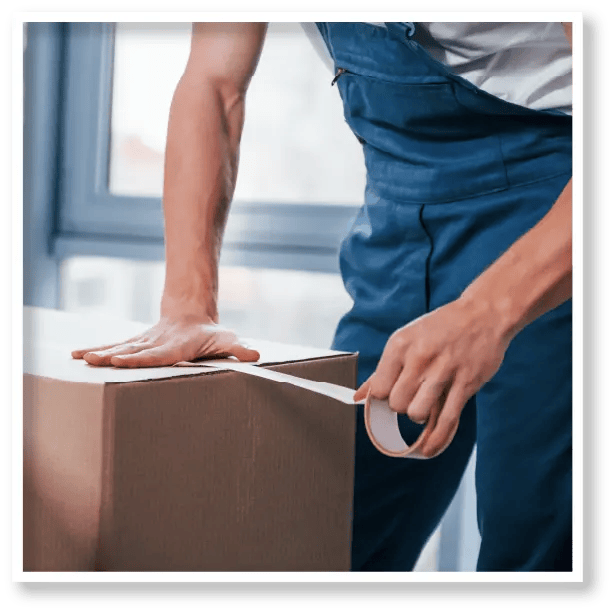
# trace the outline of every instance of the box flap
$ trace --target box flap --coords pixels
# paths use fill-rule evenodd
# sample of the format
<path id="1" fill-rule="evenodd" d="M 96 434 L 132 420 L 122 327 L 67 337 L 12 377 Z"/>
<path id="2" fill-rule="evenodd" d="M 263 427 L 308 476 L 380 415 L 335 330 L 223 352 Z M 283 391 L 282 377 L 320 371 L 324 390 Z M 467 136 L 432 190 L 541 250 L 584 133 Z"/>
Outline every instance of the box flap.
<path id="1" fill-rule="evenodd" d="M 204 365 L 176 366 L 126 369 L 122 368 L 93 366 L 81 359 L 73 359 L 71 354 L 73 350 L 121 342 L 149 328 L 149 324 L 133 321 L 75 313 L 69 313 L 58 310 L 24 306 L 23 315 L 24 350 L 23 361 L 24 373 L 67 381 L 100 384 L 112 382 L 128 382 L 187 376 L 202 373 L 213 374 L 221 370 Z M 343 352 L 244 338 L 246 343 L 260 352 L 261 358 L 257 364 L 271 364 L 300 361 L 347 354 Z"/>

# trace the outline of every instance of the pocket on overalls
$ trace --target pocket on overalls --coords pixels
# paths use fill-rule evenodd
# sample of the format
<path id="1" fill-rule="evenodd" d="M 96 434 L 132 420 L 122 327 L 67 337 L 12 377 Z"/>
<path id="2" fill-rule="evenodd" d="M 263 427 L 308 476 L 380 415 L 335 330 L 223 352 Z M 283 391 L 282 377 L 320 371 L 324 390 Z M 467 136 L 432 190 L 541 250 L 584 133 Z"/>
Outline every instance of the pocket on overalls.
<path id="1" fill-rule="evenodd" d="M 508 186 L 498 135 L 484 121 L 458 103 L 452 81 L 440 75 L 417 76 L 361 74 L 353 68 L 337 71 L 336 82 L 343 100 L 345 120 L 359 141 L 363 144 L 369 181 L 383 197 L 414 202 L 447 202 L 503 189 Z"/>

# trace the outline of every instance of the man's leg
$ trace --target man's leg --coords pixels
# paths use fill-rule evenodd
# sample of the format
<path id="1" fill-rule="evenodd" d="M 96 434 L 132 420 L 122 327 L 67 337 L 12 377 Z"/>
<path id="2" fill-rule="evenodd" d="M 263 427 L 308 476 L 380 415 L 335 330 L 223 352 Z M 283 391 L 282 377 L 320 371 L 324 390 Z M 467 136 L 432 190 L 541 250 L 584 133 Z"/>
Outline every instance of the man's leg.
<path id="1" fill-rule="evenodd" d="M 512 341 L 499 371 L 476 396 L 477 416 L 477 456 L 476 479 L 478 498 L 478 516 L 482 539 L 478 570 L 524 570 L 570 568 L 571 464 L 572 435 L 571 426 L 571 304 L 567 303 L 529 325 Z M 570 178 L 570 171 L 497 192 L 442 205 L 434 205 L 424 208 L 423 220 L 434 244 L 429 269 L 432 309 L 456 299 L 469 284 L 517 239 L 537 223 L 549 210 Z"/>
<path id="2" fill-rule="evenodd" d="M 478 520 L 482 541 L 477 569 L 481 571 L 572 571 L 572 360 L 571 303 L 567 302 L 525 328 L 512 342 L 499 372 L 477 395 L 477 460 L 476 473 Z"/>

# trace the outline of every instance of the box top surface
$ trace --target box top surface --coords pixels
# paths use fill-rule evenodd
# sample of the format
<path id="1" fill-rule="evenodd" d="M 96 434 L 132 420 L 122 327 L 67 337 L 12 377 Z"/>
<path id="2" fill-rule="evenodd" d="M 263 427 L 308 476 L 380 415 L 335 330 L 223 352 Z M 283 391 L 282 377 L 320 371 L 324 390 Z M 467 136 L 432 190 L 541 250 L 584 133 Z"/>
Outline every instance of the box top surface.
<path id="1" fill-rule="evenodd" d="M 66 381 L 98 384 L 141 381 L 193 375 L 200 373 L 215 374 L 221 370 L 204 365 L 175 366 L 146 368 L 122 368 L 93 366 L 81 359 L 73 359 L 70 351 L 125 341 L 131 337 L 148 329 L 151 325 L 139 322 L 66 312 L 58 310 L 24 306 L 23 313 L 23 373 Z M 272 364 L 301 361 L 348 354 L 343 352 L 244 338 L 246 343 L 260 352 L 261 357 L 257 364 Z M 223 364 L 226 360 L 215 360 L 215 364 Z"/>

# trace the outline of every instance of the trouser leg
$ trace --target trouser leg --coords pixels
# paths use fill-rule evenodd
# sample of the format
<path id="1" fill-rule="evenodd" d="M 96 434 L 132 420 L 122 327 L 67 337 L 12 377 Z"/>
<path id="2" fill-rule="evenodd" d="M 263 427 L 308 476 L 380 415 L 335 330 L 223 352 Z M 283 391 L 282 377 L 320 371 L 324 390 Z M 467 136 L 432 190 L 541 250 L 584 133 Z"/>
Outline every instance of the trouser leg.
<path id="1" fill-rule="evenodd" d="M 476 475 L 478 519 L 482 540 L 477 569 L 481 571 L 572 571 L 572 357 L 571 304 L 568 302 L 525 328 L 512 342 L 499 372 L 477 395 L 477 458 Z"/>

